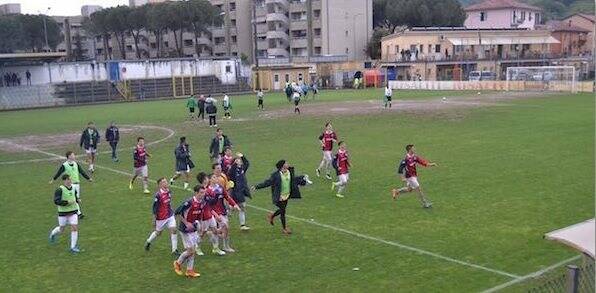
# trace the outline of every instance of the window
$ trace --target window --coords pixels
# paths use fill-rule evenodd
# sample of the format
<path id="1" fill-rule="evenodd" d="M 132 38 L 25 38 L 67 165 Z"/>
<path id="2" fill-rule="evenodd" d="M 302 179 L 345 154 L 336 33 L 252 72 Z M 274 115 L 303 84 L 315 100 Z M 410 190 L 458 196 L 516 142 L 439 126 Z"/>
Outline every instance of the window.
<path id="1" fill-rule="evenodd" d="M 225 38 L 223 37 L 217 37 L 213 39 L 215 40 L 214 41 L 216 45 L 219 45 L 224 43 L 225 42 Z"/>
<path id="2" fill-rule="evenodd" d="M 231 73 L 231 66 L 230 65 L 226 65 L 225 70 L 226 73 Z"/>
<path id="3" fill-rule="evenodd" d="M 150 44 L 150 48 L 155 49 L 156 49 L 157 45 L 156 42 L 151 42 Z"/>
<path id="4" fill-rule="evenodd" d="M 321 35 L 321 29 L 319 28 L 315 28 L 314 31 L 314 36 L 316 37 L 320 37 Z"/>
<path id="5" fill-rule="evenodd" d="M 419 52 L 422 53 L 424 52 L 424 47 L 425 46 L 421 45 L 419 47 Z"/>
<path id="6" fill-rule="evenodd" d="M 481 22 L 486 21 L 487 17 L 487 13 L 485 12 L 480 12 L 480 20 Z"/>
<path id="7" fill-rule="evenodd" d="M 167 48 L 169 48 L 169 42 L 167 41 L 164 42 L 164 47 Z"/>
<path id="8" fill-rule="evenodd" d="M 528 20 L 531 21 L 532 21 L 532 13 L 530 12 L 528 12 Z"/>
<path id="9" fill-rule="evenodd" d="M 292 38 L 305 38 L 307 35 L 306 30 L 293 30 L 292 33 Z"/>
<path id="10" fill-rule="evenodd" d="M 513 18 L 512 22 L 516 22 L 517 18 L 515 9 L 513 12 Z"/>
<path id="11" fill-rule="evenodd" d="M 237 36 L 231 36 L 231 42 L 232 44 L 236 44 L 237 42 Z"/>
<path id="12" fill-rule="evenodd" d="M 428 46 L 428 51 L 426 52 L 431 53 L 432 51 L 432 46 L 434 45 L 430 44 Z"/>
<path id="13" fill-rule="evenodd" d="M 232 19 L 231 21 L 231 25 L 234 26 L 236 26 L 237 23 L 235 19 Z"/>
<path id="14" fill-rule="evenodd" d="M 442 45 L 439 44 L 435 45 L 435 53 L 441 53 L 441 46 Z"/>
<path id="15" fill-rule="evenodd" d="M 279 75 L 275 74 L 274 77 L 274 82 L 277 82 L 275 83 L 279 82 Z"/>
<path id="16" fill-rule="evenodd" d="M 314 10 L 313 13 L 313 17 L 316 19 L 320 18 L 320 15 L 321 11 L 319 10 Z"/>
<path id="17" fill-rule="evenodd" d="M 540 22 L 540 15 L 539 13 L 535 13 L 535 19 L 534 17 L 535 23 L 535 24 L 539 24 Z"/>
<path id="18" fill-rule="evenodd" d="M 285 74 L 285 81 L 288 82 L 289 82 L 290 79 L 289 74 Z"/>
<path id="19" fill-rule="evenodd" d="M 127 45 L 126 47 L 126 51 L 131 52 L 133 50 L 133 46 L 131 45 Z"/>
<path id="20" fill-rule="evenodd" d="M 96 39 L 97 42 L 101 42 L 102 38 L 101 36 L 97 36 Z"/>
<path id="21" fill-rule="evenodd" d="M 345 48 L 345 54 L 349 54 L 349 48 Z"/>
<path id="22" fill-rule="evenodd" d="M 525 21 L 526 17 L 526 13 L 527 12 L 523 11 L 521 13 L 521 20 L 524 21 Z"/>
<path id="23" fill-rule="evenodd" d="M 193 40 L 191 39 L 187 39 L 185 40 L 184 41 L 184 46 L 189 47 L 193 46 Z"/>
<path id="24" fill-rule="evenodd" d="M 320 55 L 322 50 L 321 51 L 321 47 L 315 47 L 314 50 L 314 54 L 316 55 Z"/>
<path id="25" fill-rule="evenodd" d="M 236 9 L 236 4 L 235 2 L 231 2 L 229 5 L 230 9 L 230 11 L 235 11 Z"/>
<path id="26" fill-rule="evenodd" d="M 103 49 L 97 49 L 97 54 L 102 54 L 103 53 Z"/>
<path id="27" fill-rule="evenodd" d="M 395 45 L 395 54 L 399 54 L 399 45 Z M 389 51 L 389 49 L 386 50 Z"/>
<path id="28" fill-rule="evenodd" d="M 301 81 L 302 81 L 303 77 L 302 73 L 299 73 L 298 76 L 298 80 Z"/>

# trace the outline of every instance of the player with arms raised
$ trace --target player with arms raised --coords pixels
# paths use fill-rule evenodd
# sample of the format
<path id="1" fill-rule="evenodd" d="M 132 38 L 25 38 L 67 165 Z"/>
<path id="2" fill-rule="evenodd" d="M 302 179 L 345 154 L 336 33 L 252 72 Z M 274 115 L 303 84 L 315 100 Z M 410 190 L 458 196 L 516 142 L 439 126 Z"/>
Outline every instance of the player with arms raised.
<path id="1" fill-rule="evenodd" d="M 400 194 L 408 192 L 415 190 L 418 192 L 418 196 L 424 208 L 428 208 L 432 207 L 432 204 L 424 194 L 418 182 L 417 177 L 417 171 L 416 166 L 419 164 L 426 167 L 429 166 L 437 166 L 436 163 L 430 162 L 418 156 L 415 152 L 414 145 L 411 144 L 406 146 L 406 150 L 407 152 L 405 157 L 400 163 L 398 169 L 398 173 L 402 181 L 407 183 L 406 187 L 401 188 L 392 190 L 392 196 L 395 201 L 398 198 Z"/>

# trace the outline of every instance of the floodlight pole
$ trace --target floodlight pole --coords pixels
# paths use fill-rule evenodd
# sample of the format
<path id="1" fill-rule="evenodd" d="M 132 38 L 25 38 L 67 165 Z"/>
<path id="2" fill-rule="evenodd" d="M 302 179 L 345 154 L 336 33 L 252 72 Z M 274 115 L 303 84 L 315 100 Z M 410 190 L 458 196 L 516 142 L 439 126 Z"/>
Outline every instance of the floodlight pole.
<path id="1" fill-rule="evenodd" d="M 47 15 L 49 12 L 51 8 L 52 7 L 48 7 L 44 16 L 43 14 L 43 22 L 44 32 L 45 44 L 48 50 L 50 50 L 48 39 L 47 27 L 47 23 L 46 21 Z"/>
<path id="2" fill-rule="evenodd" d="M 255 66 L 255 89 L 261 90 L 260 89 L 259 68 L 258 47 L 257 30 L 256 9 L 256 2 L 252 1 L 252 13 L 253 35 L 253 42 L 254 47 L 253 51 Z"/>

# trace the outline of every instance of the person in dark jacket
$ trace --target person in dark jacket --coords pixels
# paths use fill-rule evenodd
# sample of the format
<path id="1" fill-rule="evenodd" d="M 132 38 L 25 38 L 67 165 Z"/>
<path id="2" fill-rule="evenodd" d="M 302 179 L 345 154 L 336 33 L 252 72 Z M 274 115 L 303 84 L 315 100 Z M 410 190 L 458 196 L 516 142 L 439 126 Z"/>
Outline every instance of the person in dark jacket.
<path id="1" fill-rule="evenodd" d="M 180 177 L 183 173 L 185 176 L 184 189 L 189 190 L 189 183 L 191 176 L 191 171 L 195 166 L 191 159 L 190 160 L 191 154 L 190 149 L 185 137 L 181 137 L 179 145 L 176 148 L 174 152 L 176 160 L 175 169 L 175 174 L 170 180 L 170 185 L 173 185 L 174 181 Z"/>
<path id="2" fill-rule="evenodd" d="M 204 95 L 200 95 L 197 102 L 199 112 L 197 116 L 197 120 L 200 117 L 202 121 L 204 121 L 205 115 L 205 108 L 206 100 Z"/>
<path id="3" fill-rule="evenodd" d="M 270 224 L 274 226 L 274 218 L 279 215 L 282 225 L 282 233 L 288 235 L 292 233 L 287 227 L 286 222 L 286 210 L 289 198 L 301 198 L 299 187 L 312 184 L 307 175 L 295 176 L 294 168 L 290 166 L 285 160 L 281 160 L 276 163 L 277 170 L 272 173 L 269 178 L 263 182 L 256 185 L 250 189 L 254 190 L 271 187 L 272 199 L 273 204 L 278 208 L 274 213 L 269 213 L 267 218 Z"/>
<path id="4" fill-rule="evenodd" d="M 246 197 L 251 198 L 250 189 L 246 177 L 246 173 L 250 165 L 248 159 L 241 153 L 237 153 L 234 162 L 231 166 L 227 174 L 228 180 L 234 183 L 231 192 L 232 197 L 239 206 L 240 207 L 239 216 L 240 229 L 244 231 L 250 230 L 250 227 L 246 225 Z"/>
<path id="5" fill-rule="evenodd" d="M 118 162 L 119 160 L 117 156 L 117 151 L 116 151 L 120 136 L 119 135 L 119 130 L 114 121 L 112 121 L 109 126 L 106 130 L 105 135 L 106 141 L 108 141 L 112 150 L 112 154 L 111 154 L 113 162 Z"/>
<path id="6" fill-rule="evenodd" d="M 292 101 L 292 96 L 294 91 L 290 83 L 287 83 L 285 89 L 285 93 L 287 97 L 289 103 L 290 102 Z"/>
<path id="7" fill-rule="evenodd" d="M 216 100 L 209 95 L 206 100 L 205 106 L 205 110 L 209 118 L 209 126 L 212 127 L 217 127 L 216 117 L 217 115 L 217 105 L 216 107 L 217 100 Z"/>
<path id="8" fill-rule="evenodd" d="M 87 162 L 89 165 L 89 172 L 94 172 L 94 164 L 96 159 L 97 147 L 100 141 L 100 136 L 93 122 L 89 122 L 86 129 L 82 133 L 79 143 L 80 147 L 84 148 L 87 155 Z"/>
<path id="9" fill-rule="evenodd" d="M 231 148 L 232 144 L 228 137 L 224 135 L 222 130 L 219 127 L 216 131 L 216 134 L 211 143 L 209 149 L 210 157 L 213 163 L 221 163 L 221 158 L 224 154 L 225 148 Z"/>

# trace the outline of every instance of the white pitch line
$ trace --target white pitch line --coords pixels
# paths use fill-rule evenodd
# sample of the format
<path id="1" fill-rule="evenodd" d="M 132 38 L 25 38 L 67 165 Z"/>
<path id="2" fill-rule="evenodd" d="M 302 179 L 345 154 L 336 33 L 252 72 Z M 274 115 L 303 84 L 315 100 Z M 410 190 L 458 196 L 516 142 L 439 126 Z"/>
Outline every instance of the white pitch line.
<path id="1" fill-rule="evenodd" d="M 169 128 L 162 127 L 158 126 L 144 125 L 120 125 L 126 127 L 132 127 L 150 129 L 155 129 L 167 131 L 168 135 L 164 138 L 145 144 L 148 146 L 154 145 L 162 142 L 169 139 L 175 135 L 175 131 Z M 32 159 L 24 160 L 6 161 L 0 162 L 0 165 L 10 165 L 24 163 L 42 162 L 59 160 L 65 158 L 62 156 L 57 156 L 53 155 L 49 158 Z M 23 148 L 23 149 L 31 151 L 31 148 L 26 147 L 22 145 L 15 144 L 4 140 L 1 141 L 4 143 Z M 101 154 L 110 154 L 112 151 L 103 151 L 97 153 Z M 125 150 L 133 149 L 135 147 L 129 147 L 118 150 L 118 152 Z M 80 154 L 75 156 L 78 157 L 86 155 L 84 154 Z"/>
<path id="2" fill-rule="evenodd" d="M 312 221 L 298 217 L 287 215 L 290 218 L 313 225 L 350 235 L 360 238 L 378 242 L 393 246 L 425 255 L 430 256 L 450 262 L 469 267 L 490 272 L 512 278 L 517 279 L 521 278 L 520 276 L 506 272 L 471 263 L 459 260 L 410 246 L 387 240 L 363 234 L 334 226 Z M 123 171 L 99 165 L 94 166 L 100 169 L 103 169 L 126 176 L 132 176 L 134 174 Z M 52 156 L 56 156 L 60 157 L 59 155 L 32 148 L 21 146 L 22 148 L 33 152 L 37 152 Z M 246 204 L 250 207 L 262 211 L 271 212 L 270 210 L 257 206 Z M 171 186 L 174 188 L 185 190 L 177 186 Z M 149 180 L 152 182 L 157 182 L 154 180 Z M 20 145 L 14 144 L 16 146 Z"/>
<path id="3" fill-rule="evenodd" d="M 489 293 L 496 292 L 503 289 L 513 285 L 524 281 L 528 279 L 537 277 L 545 273 L 575 260 L 579 259 L 582 255 L 578 255 L 562 261 L 543 269 L 529 274 L 510 281 L 494 287 L 481 292 L 484 293 Z"/>

